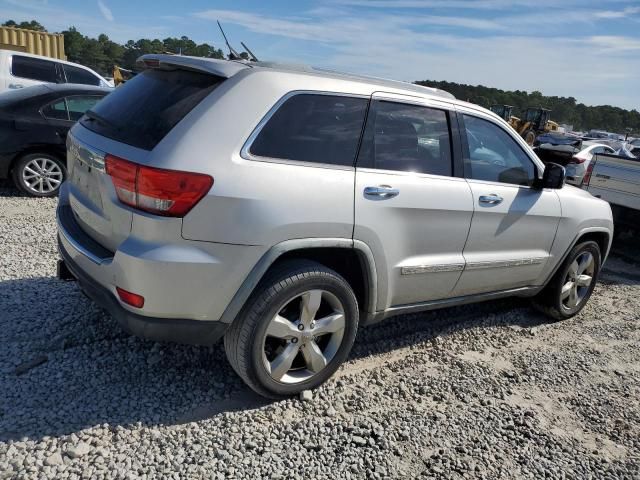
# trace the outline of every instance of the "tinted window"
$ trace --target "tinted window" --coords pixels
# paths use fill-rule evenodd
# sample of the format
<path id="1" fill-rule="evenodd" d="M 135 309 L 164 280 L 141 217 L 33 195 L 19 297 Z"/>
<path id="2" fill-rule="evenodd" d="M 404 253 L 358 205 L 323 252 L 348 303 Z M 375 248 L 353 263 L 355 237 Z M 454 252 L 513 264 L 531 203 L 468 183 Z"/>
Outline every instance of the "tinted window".
<path id="1" fill-rule="evenodd" d="M 491 122 L 472 116 L 464 115 L 464 121 L 466 132 L 467 147 L 464 152 L 465 176 L 468 178 L 520 185 L 531 185 L 535 179 L 536 171 L 534 163 L 512 137 L 504 130 Z"/>
<path id="2" fill-rule="evenodd" d="M 56 68 L 56 63 L 51 61 L 35 58 L 13 55 L 12 60 L 11 73 L 15 76 L 35 80 L 54 83 L 57 81 Z"/>
<path id="3" fill-rule="evenodd" d="M 251 154 L 264 157 L 310 162 L 352 166 L 354 162 L 368 101 L 367 99 L 338 96 L 310 94 L 300 94 L 287 99 L 264 126 L 250 148 Z"/>
<path id="4" fill-rule="evenodd" d="M 420 106 L 383 101 L 378 101 L 374 105 L 368 121 L 358 166 L 389 170 L 423 173 L 448 176 L 452 175 L 451 148 L 448 120 L 446 111 Z"/>
<path id="5" fill-rule="evenodd" d="M 100 83 L 100 79 L 90 72 L 86 70 L 76 67 L 62 64 L 66 77 L 68 83 L 82 84 L 93 85 L 99 86 L 101 82 Z"/>
<path id="6" fill-rule="evenodd" d="M 60 99 L 44 107 L 42 110 L 43 115 L 47 118 L 52 119 L 65 120 L 69 120 L 69 116 L 65 102 L 65 99 Z"/>
<path id="7" fill-rule="evenodd" d="M 93 107 L 100 101 L 102 97 L 96 96 L 74 96 L 72 97 L 67 97 L 67 107 L 69 111 L 69 115 L 71 120 L 76 121 L 80 119 L 85 112 Z"/>
<path id="8" fill-rule="evenodd" d="M 84 116 L 81 120 L 82 125 L 95 132 L 118 141 L 137 147 L 149 150 L 153 149 L 173 128 L 181 120 L 223 81 L 220 77 L 183 70 L 164 71 L 158 70 L 147 70 L 117 88 L 91 110 L 96 113 L 95 119 Z"/>

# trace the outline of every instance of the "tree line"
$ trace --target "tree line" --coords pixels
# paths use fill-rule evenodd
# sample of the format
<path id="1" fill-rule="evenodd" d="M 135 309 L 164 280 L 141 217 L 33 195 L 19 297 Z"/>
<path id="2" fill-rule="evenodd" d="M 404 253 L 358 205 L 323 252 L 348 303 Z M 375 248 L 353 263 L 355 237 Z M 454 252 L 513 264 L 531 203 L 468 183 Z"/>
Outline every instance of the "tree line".
<path id="1" fill-rule="evenodd" d="M 443 89 L 453 94 L 456 98 L 469 101 L 487 108 L 495 104 L 513 105 L 515 116 L 520 115 L 529 107 L 543 107 L 552 110 L 551 118 L 557 122 L 572 125 L 577 130 L 600 129 L 619 133 L 623 133 L 629 128 L 636 133 L 640 132 L 640 113 L 635 109 L 631 111 L 607 105 L 599 106 L 587 106 L 572 97 L 545 96 L 540 92 L 508 91 L 482 86 L 473 86 L 451 82 L 423 80 L 415 83 L 422 85 Z M 175 38 L 130 40 L 124 44 L 116 43 L 104 34 L 91 38 L 82 34 L 73 26 L 63 32 L 65 43 L 65 50 L 68 60 L 91 68 L 105 76 L 111 76 L 114 64 L 127 69 L 135 70 L 135 61 L 141 55 L 151 53 L 170 53 L 215 58 L 225 58 L 222 50 L 206 43 L 198 44 L 186 36 Z M 46 32 L 45 27 L 35 20 L 18 23 L 9 19 L 3 25 Z"/>
<path id="2" fill-rule="evenodd" d="M 514 107 L 512 115 L 521 116 L 528 107 L 542 107 L 552 110 L 551 119 L 557 122 L 572 125 L 575 130 L 583 130 L 596 129 L 625 134 L 627 128 L 636 133 L 640 132 L 640 113 L 637 109 L 627 110 L 609 105 L 593 106 L 587 106 L 572 97 L 544 96 L 540 91 L 527 92 L 519 90 L 513 91 L 506 91 L 481 85 L 475 86 L 451 82 L 423 80 L 415 83 L 425 86 L 443 89 L 453 94 L 456 98 L 474 103 L 487 108 L 493 105 L 510 105 Z"/>
<path id="3" fill-rule="evenodd" d="M 111 40 L 107 35 L 102 34 L 95 38 L 86 37 L 73 26 L 61 32 L 64 36 L 65 52 L 68 60 L 89 67 L 104 76 L 111 76 L 114 65 L 135 71 L 135 60 L 143 54 L 158 53 L 169 53 L 214 58 L 225 58 L 222 50 L 206 43 L 198 44 L 186 36 L 178 38 L 170 37 L 163 39 L 148 39 L 130 40 L 124 44 L 120 44 Z M 46 32 L 46 28 L 35 20 L 28 22 L 17 23 L 10 19 L 1 25 Z"/>

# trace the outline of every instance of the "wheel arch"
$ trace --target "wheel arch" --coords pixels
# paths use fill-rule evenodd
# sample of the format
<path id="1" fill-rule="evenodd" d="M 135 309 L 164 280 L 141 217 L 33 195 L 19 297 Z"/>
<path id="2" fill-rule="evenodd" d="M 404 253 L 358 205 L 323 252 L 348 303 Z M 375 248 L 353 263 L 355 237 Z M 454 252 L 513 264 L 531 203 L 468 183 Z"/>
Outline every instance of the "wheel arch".
<path id="1" fill-rule="evenodd" d="M 582 232 L 578 237 L 574 245 L 582 242 L 591 240 L 596 242 L 598 245 L 602 254 L 602 264 L 606 259 L 609 252 L 612 240 L 612 236 L 610 232 L 606 230 L 602 229 L 589 229 L 588 231 Z"/>
<path id="2" fill-rule="evenodd" d="M 270 248 L 261 258 L 248 275 L 225 310 L 220 321 L 228 324 L 232 323 L 248 299 L 260 282 L 269 271 L 283 261 L 297 258 L 316 261 L 321 264 L 334 270 L 346 279 L 353 289 L 365 320 L 373 316 L 376 310 L 377 294 L 377 276 L 373 254 L 370 249 L 364 242 L 340 238 L 311 238 L 284 241 Z"/>
<path id="3" fill-rule="evenodd" d="M 599 246 L 602 253 L 601 265 L 603 265 L 608 256 L 613 238 L 612 231 L 604 227 L 585 227 L 577 234 L 553 269 L 548 275 L 542 286 L 548 285 L 573 248 L 580 242 L 591 240 L 595 241 Z"/>

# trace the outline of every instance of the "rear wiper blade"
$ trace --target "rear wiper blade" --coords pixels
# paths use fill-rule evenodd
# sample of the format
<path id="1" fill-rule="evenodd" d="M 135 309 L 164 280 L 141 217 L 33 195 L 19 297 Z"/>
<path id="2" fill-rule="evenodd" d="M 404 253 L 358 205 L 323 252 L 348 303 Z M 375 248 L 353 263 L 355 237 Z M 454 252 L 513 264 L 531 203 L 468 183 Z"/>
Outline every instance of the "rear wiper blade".
<path id="1" fill-rule="evenodd" d="M 117 130 L 120 130 L 120 127 L 113 122 L 91 110 L 87 110 L 84 115 L 90 120 L 96 121 L 106 126 L 111 127 Z"/>

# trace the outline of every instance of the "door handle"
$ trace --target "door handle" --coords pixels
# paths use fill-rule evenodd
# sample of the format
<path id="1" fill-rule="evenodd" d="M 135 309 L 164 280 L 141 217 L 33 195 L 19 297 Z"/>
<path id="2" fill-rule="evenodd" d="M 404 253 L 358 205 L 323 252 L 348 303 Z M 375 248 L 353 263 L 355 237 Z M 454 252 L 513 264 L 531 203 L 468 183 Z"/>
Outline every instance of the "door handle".
<path id="1" fill-rule="evenodd" d="M 17 84 L 13 83 L 11 84 L 9 84 L 9 89 L 19 89 L 25 87 L 21 84 Z"/>
<path id="2" fill-rule="evenodd" d="M 496 205 L 502 203 L 503 199 L 502 197 L 496 194 L 491 194 L 489 195 L 484 195 L 479 197 L 479 202 L 483 204 L 490 205 Z"/>
<path id="3" fill-rule="evenodd" d="M 365 187 L 364 192 L 365 197 L 380 199 L 389 199 L 395 197 L 400 194 L 399 190 L 387 185 L 381 185 L 379 186 L 371 186 Z"/>

